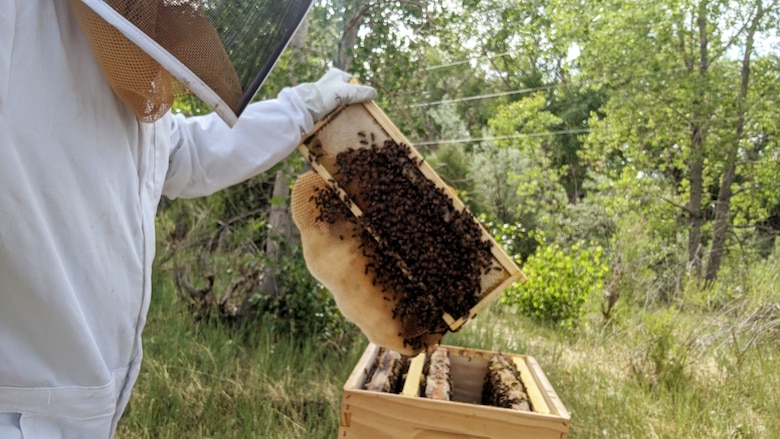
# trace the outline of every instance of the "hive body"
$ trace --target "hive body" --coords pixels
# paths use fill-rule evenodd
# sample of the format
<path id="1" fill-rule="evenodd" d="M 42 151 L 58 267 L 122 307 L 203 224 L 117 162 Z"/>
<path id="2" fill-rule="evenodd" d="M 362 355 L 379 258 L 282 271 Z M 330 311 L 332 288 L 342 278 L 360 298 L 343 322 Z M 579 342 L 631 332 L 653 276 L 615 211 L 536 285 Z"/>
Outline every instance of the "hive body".
<path id="1" fill-rule="evenodd" d="M 370 344 L 345 384 L 344 389 L 340 422 L 339 438 L 477 438 L 485 439 L 520 438 L 568 438 L 570 416 L 539 366 L 532 357 L 513 354 L 505 355 L 516 363 L 535 411 L 527 411 L 481 405 L 481 396 L 490 358 L 497 353 L 449 346 L 442 346 L 448 350 L 451 371 L 452 389 L 451 401 L 427 399 L 422 392 L 407 393 L 406 385 L 402 394 L 384 393 L 365 390 L 366 379 L 381 350 L 378 346 Z M 411 370 L 415 367 L 411 365 L 405 380 L 414 380 L 416 385 L 424 381 Z"/>

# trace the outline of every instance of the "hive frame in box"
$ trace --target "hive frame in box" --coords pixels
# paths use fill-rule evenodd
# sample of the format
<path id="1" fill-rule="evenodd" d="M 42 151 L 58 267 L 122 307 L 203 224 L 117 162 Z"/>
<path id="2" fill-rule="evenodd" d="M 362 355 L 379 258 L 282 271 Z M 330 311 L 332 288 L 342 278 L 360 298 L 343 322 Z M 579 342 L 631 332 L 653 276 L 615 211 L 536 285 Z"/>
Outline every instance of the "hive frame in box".
<path id="1" fill-rule="evenodd" d="M 340 421 L 339 438 L 458 438 L 503 439 L 523 437 L 545 439 L 567 439 L 569 430 L 570 416 L 535 359 L 526 355 L 507 354 L 517 365 L 534 408 L 532 412 L 488 406 L 471 403 L 487 372 L 487 361 L 495 352 L 451 346 L 441 346 L 448 349 L 451 365 L 453 388 L 453 401 L 441 401 L 429 399 L 405 392 L 398 394 L 385 393 L 362 390 L 381 347 L 370 343 L 344 385 Z M 420 379 L 411 372 L 406 375 L 405 390 L 409 381 Z"/>
<path id="2" fill-rule="evenodd" d="M 452 201 L 455 208 L 459 210 L 468 210 L 463 202 L 458 198 L 401 132 L 374 101 L 340 107 L 315 125 L 313 130 L 298 147 L 300 152 L 309 159 L 313 169 L 333 188 L 337 191 L 342 200 L 349 200 L 349 196 L 337 183 L 328 167 L 334 167 L 334 163 L 323 163 L 314 145 L 319 136 L 328 136 L 326 127 L 344 119 L 351 121 L 372 121 L 373 127 L 381 130 L 383 135 L 399 144 L 407 145 L 411 151 L 410 157 L 419 163 L 418 167 L 422 174 L 444 192 Z M 477 304 L 470 309 L 467 315 L 457 318 L 445 313 L 442 317 L 451 331 L 455 331 L 497 297 L 503 290 L 516 281 L 526 282 L 526 278 L 520 269 L 496 242 L 479 222 L 474 219 L 482 231 L 483 240 L 490 240 L 494 265 L 501 268 L 506 275 L 498 283 L 483 289 L 481 296 Z M 347 203 L 348 207 L 357 218 L 363 216 L 360 208 L 354 203 Z M 359 144 L 347 145 L 337 145 L 342 149 L 329 151 L 333 156 L 351 146 L 360 146 Z"/>

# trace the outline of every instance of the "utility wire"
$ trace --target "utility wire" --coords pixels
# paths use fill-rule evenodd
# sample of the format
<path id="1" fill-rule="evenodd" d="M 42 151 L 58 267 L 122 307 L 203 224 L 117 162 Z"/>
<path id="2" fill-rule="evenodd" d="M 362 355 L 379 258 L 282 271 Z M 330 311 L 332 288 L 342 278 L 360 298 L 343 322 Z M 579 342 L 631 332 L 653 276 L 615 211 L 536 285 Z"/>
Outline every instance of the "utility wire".
<path id="1" fill-rule="evenodd" d="M 448 67 L 466 64 L 472 62 L 470 61 L 475 61 L 487 59 L 497 58 L 511 55 L 511 52 L 498 53 L 500 54 L 488 55 L 479 57 L 469 58 L 459 61 L 432 66 L 425 69 L 429 71 Z"/>
<path id="2" fill-rule="evenodd" d="M 426 146 L 446 144 L 465 143 L 470 143 L 495 140 L 501 140 L 521 138 L 537 137 L 561 135 L 590 133 L 593 129 L 571 129 L 569 130 L 553 131 L 549 132 L 527 133 L 522 133 L 510 135 L 474 138 L 448 139 L 446 140 L 419 142 L 411 142 L 416 146 Z"/>
<path id="3" fill-rule="evenodd" d="M 527 133 L 520 133 L 512 135 L 496 136 L 491 136 L 476 138 L 469 138 L 451 139 L 417 142 L 411 142 L 416 146 L 428 146 L 446 144 L 469 143 L 497 140 L 503 140 L 521 138 L 537 137 L 576 134 L 583 134 L 598 130 L 609 130 L 608 126 L 600 128 L 584 128 L 545 132 Z M 734 121 L 738 120 L 738 117 L 723 117 L 718 120 Z M 707 119 L 702 119 L 697 121 L 703 123 L 707 122 Z M 631 122 L 637 122 L 632 119 Z"/>
<path id="4" fill-rule="evenodd" d="M 499 97 L 510 95 L 529 93 L 537 91 L 553 89 L 561 85 L 551 85 L 534 88 L 520 89 L 488 94 L 479 95 L 436 101 L 413 104 L 407 107 L 414 108 L 427 107 L 445 104 Z M 637 79 L 657 75 L 657 72 L 646 72 L 642 74 L 634 74 L 623 76 L 617 76 L 611 79 L 626 81 L 632 79 Z M 686 67 L 675 67 L 665 70 L 666 73 L 677 73 L 687 71 Z M 579 85 L 584 86 L 600 85 L 599 81 L 588 81 L 584 82 L 580 82 Z M 471 60 L 467 60 L 433 67 L 437 68 L 441 68 L 451 65 L 468 63 Z M 512 53 L 507 53 L 482 57 L 483 58 L 490 58 L 504 56 Z"/>
<path id="5" fill-rule="evenodd" d="M 511 95 L 532 93 L 532 92 L 552 89 L 558 87 L 557 85 L 547 85 L 549 86 L 544 86 L 532 88 L 520 89 L 503 92 L 457 98 L 423 103 L 413 104 L 409 107 L 415 108 L 433 106 L 445 104 L 461 102 L 485 99 Z"/>

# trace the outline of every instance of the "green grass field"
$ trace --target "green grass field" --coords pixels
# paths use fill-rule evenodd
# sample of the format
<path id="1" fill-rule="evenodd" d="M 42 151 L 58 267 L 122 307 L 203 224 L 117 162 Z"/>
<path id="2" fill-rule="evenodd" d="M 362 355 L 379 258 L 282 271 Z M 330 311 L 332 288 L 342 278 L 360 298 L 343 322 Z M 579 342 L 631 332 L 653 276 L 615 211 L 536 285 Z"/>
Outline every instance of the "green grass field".
<path id="1" fill-rule="evenodd" d="M 598 310 L 598 297 L 592 301 L 588 321 L 573 330 L 555 329 L 515 315 L 497 301 L 458 332 L 444 337 L 445 344 L 531 355 L 537 359 L 572 416 L 570 438 L 780 438 L 780 296 L 777 268 L 770 264 L 752 277 L 750 294 L 737 295 L 717 290 L 659 308 L 627 301 L 619 303 L 612 321 L 604 324 Z M 144 338 L 145 357 L 141 375 L 117 434 L 121 438 L 336 438 L 342 386 L 367 343 L 362 337 L 340 351 L 315 339 L 295 340 L 257 330 L 239 332 L 220 324 L 194 322 L 174 293 L 171 281 L 163 273 L 155 278 L 155 290 Z M 718 307 L 711 306 L 716 298 L 722 302 Z"/>

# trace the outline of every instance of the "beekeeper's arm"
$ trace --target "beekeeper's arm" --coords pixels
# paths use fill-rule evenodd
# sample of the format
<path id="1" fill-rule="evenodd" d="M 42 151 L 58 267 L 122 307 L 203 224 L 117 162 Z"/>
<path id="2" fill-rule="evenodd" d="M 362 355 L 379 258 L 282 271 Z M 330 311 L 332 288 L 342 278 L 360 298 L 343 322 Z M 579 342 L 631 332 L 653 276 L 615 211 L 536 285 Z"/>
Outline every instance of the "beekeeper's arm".
<path id="1" fill-rule="evenodd" d="M 376 92 L 372 87 L 349 84 L 350 75 L 337 69 L 332 69 L 318 81 L 284 89 L 277 98 L 252 104 L 245 110 L 234 127 L 230 128 L 215 114 L 187 118 L 181 115 L 166 115 L 159 123 L 170 124 L 172 146 L 169 167 L 163 192 L 169 198 L 183 197 L 190 198 L 208 195 L 254 176 L 268 169 L 288 156 L 300 142 L 302 135 L 311 131 L 314 123 L 342 104 L 362 102 L 374 99 Z"/>

